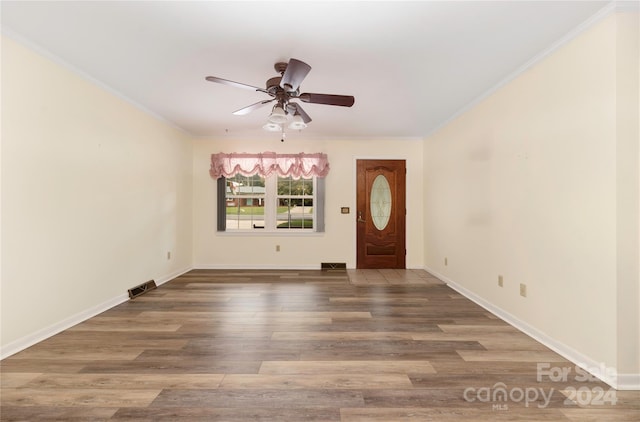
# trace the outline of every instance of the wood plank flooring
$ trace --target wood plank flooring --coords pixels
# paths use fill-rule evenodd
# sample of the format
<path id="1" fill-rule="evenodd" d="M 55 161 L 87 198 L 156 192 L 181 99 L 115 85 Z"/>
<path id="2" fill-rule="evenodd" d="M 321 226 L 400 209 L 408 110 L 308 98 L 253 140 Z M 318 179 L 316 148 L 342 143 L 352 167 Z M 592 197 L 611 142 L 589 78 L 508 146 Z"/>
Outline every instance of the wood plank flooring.
<path id="1" fill-rule="evenodd" d="M 422 270 L 287 271 L 244 271 L 194 270 L 137 298 L 123 304 L 0 362 L 1 390 L 0 421 L 334 421 L 524 421 L 640 421 L 640 392 L 611 391 L 603 382 L 576 382 L 574 365 L 447 287 L 444 283 Z M 537 363 L 548 363 L 550 368 L 567 368 L 568 379 L 557 382 L 546 376 L 537 381 Z"/>

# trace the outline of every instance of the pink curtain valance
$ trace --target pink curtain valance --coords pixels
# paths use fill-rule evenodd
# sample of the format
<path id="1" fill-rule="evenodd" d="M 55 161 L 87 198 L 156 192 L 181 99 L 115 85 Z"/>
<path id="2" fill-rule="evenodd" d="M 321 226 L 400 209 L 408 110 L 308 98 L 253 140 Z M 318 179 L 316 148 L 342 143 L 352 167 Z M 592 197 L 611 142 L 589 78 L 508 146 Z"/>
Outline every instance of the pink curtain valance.
<path id="1" fill-rule="evenodd" d="M 239 173 L 246 176 L 258 174 L 263 177 L 267 177 L 275 172 L 279 175 L 285 177 L 291 176 L 295 179 L 326 176 L 329 171 L 329 164 L 326 154 L 322 153 L 277 154 L 273 152 L 265 152 L 257 154 L 241 153 L 222 153 L 212 154 L 210 174 L 212 178 L 217 179 L 221 177 L 231 177 Z"/>

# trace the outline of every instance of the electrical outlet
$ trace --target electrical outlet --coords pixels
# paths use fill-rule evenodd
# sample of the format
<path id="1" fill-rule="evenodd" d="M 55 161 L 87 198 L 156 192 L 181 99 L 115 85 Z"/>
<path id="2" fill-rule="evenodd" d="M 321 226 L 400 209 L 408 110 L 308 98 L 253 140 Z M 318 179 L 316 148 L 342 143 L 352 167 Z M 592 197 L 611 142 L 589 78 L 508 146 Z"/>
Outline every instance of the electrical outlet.
<path id="1" fill-rule="evenodd" d="M 275 252 L 280 252 L 280 245 L 276 245 L 275 250 L 277 251 Z"/>
<path id="2" fill-rule="evenodd" d="M 498 277 L 498 283 L 499 287 L 503 287 L 503 277 L 504 276 L 500 275 Z"/>
<path id="3" fill-rule="evenodd" d="M 447 266 L 448 266 L 448 259 L 446 256 L 444 259 L 444 265 Z"/>
<path id="4" fill-rule="evenodd" d="M 522 283 L 520 285 L 520 295 L 523 297 L 527 297 L 527 293 L 526 284 Z"/>
<path id="5" fill-rule="evenodd" d="M 171 258 L 171 252 L 169 251 L 167 251 L 167 260 L 170 260 Z"/>

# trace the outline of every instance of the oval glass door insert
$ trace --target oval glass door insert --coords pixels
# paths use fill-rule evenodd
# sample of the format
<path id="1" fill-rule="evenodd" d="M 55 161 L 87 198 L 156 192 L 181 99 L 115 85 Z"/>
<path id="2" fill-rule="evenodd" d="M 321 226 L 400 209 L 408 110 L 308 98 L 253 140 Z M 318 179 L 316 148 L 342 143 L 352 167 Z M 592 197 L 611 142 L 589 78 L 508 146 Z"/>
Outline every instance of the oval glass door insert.
<path id="1" fill-rule="evenodd" d="M 375 226 L 378 230 L 383 230 L 387 225 L 389 221 L 391 213 L 392 202 L 390 186 L 385 176 L 383 175 L 378 175 L 374 180 L 372 185 L 370 199 L 370 210 L 372 219 Z"/>

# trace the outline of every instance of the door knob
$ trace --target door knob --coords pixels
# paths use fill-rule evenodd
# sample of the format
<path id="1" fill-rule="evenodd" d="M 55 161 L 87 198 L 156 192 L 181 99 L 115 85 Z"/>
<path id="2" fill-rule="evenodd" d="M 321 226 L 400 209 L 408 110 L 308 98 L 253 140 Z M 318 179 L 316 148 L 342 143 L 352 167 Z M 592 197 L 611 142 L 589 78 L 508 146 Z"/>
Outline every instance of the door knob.
<path id="1" fill-rule="evenodd" d="M 358 213 L 358 217 L 357 221 L 362 223 L 366 222 L 362 217 L 362 213 L 360 210 Z"/>

